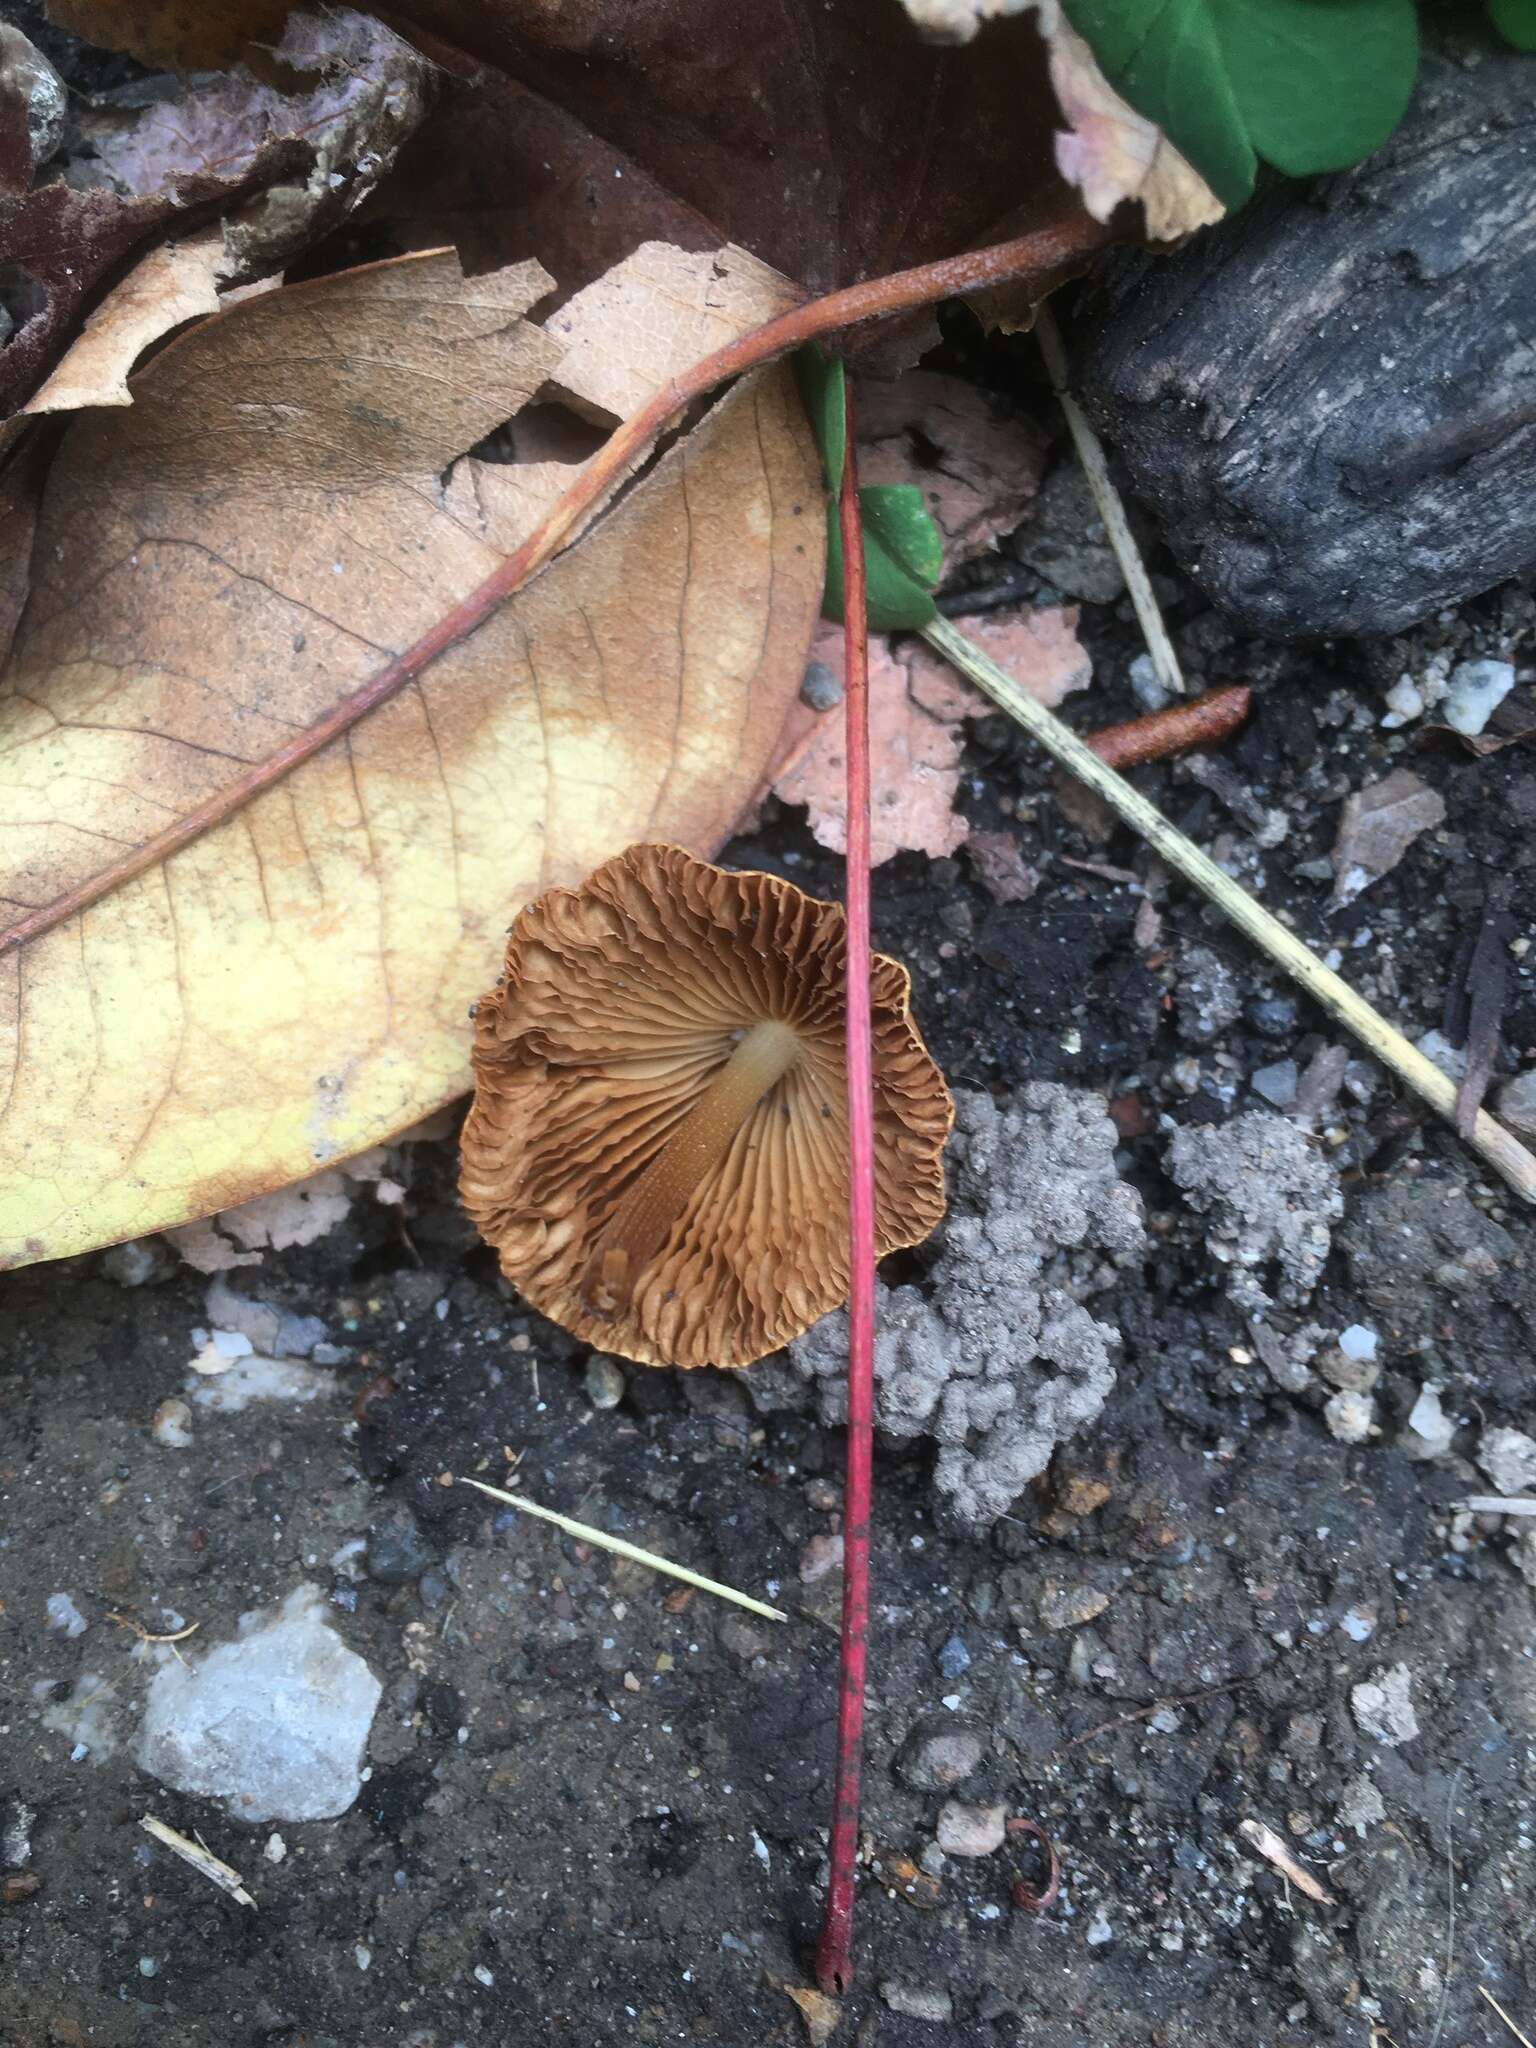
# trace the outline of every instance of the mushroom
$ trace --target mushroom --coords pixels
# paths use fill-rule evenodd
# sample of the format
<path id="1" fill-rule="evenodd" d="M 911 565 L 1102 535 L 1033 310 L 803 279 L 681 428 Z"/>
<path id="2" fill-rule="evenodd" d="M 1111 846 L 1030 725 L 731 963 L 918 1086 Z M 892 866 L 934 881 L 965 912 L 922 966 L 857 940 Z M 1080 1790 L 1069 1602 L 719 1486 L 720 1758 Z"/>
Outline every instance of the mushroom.
<path id="1" fill-rule="evenodd" d="M 461 1142 L 463 1203 L 525 1299 L 595 1346 L 650 1364 L 740 1366 L 788 1342 L 845 1299 L 848 1286 L 848 1134 L 844 1070 L 844 912 L 769 874 L 727 872 L 672 846 L 640 844 L 606 863 L 574 889 L 554 888 L 521 911 L 510 933 L 504 976 L 474 1010 L 476 1092 Z M 909 1015 L 909 976 L 897 962 L 876 954 L 872 967 L 877 1253 L 920 1242 L 944 1214 L 942 1151 L 954 1117 L 948 1090 Z"/>

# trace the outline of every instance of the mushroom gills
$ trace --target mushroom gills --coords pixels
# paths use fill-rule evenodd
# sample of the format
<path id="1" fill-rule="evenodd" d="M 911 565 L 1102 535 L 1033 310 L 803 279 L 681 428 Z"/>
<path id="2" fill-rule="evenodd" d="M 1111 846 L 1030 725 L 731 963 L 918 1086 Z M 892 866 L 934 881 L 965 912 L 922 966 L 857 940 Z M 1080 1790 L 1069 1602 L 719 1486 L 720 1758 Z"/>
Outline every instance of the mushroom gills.
<path id="1" fill-rule="evenodd" d="M 747 1116 L 797 1061 L 800 1043 L 792 1027 L 775 1020 L 764 1020 L 746 1031 L 696 1104 L 626 1193 L 603 1232 L 582 1276 L 581 1296 L 584 1307 L 595 1316 L 611 1318 L 629 1305 L 637 1279 L 657 1256 L 686 1205 L 709 1172 L 723 1160 Z"/>

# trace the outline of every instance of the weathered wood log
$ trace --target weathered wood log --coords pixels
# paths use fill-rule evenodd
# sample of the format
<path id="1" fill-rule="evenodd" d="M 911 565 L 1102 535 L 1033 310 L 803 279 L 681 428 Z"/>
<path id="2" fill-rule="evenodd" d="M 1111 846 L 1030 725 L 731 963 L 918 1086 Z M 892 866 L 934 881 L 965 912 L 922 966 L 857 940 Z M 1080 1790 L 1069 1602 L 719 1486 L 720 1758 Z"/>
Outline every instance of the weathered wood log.
<path id="1" fill-rule="evenodd" d="M 1080 304 L 1073 375 L 1088 411 L 1123 457 L 1135 489 L 1157 513 L 1175 553 L 1219 606 L 1245 626 L 1279 638 L 1389 633 L 1536 563 L 1536 58 L 1489 50 L 1428 56 L 1413 107 L 1396 136 L 1364 166 L 1305 188 L 1281 186 L 1169 258 L 1124 258 Z"/>

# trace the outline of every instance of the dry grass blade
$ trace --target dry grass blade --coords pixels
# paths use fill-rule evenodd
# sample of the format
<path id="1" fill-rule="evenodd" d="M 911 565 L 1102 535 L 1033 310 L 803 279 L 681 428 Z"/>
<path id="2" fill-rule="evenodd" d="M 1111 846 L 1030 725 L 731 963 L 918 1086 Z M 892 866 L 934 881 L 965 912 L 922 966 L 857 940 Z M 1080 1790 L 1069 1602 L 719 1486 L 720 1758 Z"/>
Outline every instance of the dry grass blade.
<path id="1" fill-rule="evenodd" d="M 1496 1998 L 1481 1984 L 1478 1988 L 1480 1995 L 1493 2010 L 1522 2048 L 1536 2048 L 1529 2037 L 1514 2021 Z"/>
<path id="2" fill-rule="evenodd" d="M 1253 1819 L 1245 1819 L 1239 1824 L 1238 1832 L 1258 1854 L 1273 1865 L 1291 1883 L 1307 1896 L 1319 1904 L 1328 1905 L 1335 1903 L 1330 1894 L 1296 1861 L 1281 1838 L 1265 1824 Z"/>
<path id="3" fill-rule="evenodd" d="M 201 1845 L 184 1836 L 156 1817 L 146 1815 L 141 1818 L 140 1826 L 163 1845 L 241 1904 L 254 1909 L 257 1901 L 245 1890 L 239 1873 Z"/>
<path id="4" fill-rule="evenodd" d="M 1231 922 L 1294 978 L 1302 988 L 1448 1121 L 1454 1121 L 1458 1086 L 1258 902 L 1244 891 L 1121 776 L 1105 766 L 1077 734 L 1019 689 L 1013 681 L 948 621 L 940 619 L 924 629 L 927 640 L 1023 725 L 1062 764 L 1106 802 L 1161 855 L 1166 864 L 1200 889 Z M 1478 1112 L 1468 1143 L 1525 1200 L 1536 1205 L 1536 1157 L 1486 1111 Z"/>
<path id="5" fill-rule="evenodd" d="M 469 1486 L 517 1510 L 554 1525 L 571 1536 L 735 1604 L 766 1619 L 783 1622 L 789 1618 L 786 1613 L 690 1569 L 594 1527 L 476 1479 L 460 1476 L 455 1483 Z"/>

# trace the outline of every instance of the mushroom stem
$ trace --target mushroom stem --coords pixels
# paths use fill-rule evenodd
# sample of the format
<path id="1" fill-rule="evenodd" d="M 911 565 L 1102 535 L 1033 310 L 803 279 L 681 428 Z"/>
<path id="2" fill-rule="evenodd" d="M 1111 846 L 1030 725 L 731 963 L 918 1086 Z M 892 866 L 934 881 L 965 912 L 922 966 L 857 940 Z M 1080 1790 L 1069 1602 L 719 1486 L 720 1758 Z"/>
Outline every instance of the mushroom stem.
<path id="1" fill-rule="evenodd" d="M 748 1115 L 797 1060 L 800 1045 L 794 1030 L 782 1023 L 768 1019 L 749 1028 L 696 1104 L 624 1196 L 602 1234 L 582 1277 L 582 1300 L 590 1314 L 612 1317 L 629 1303 L 638 1276 L 653 1262 L 686 1204 L 709 1172 L 721 1161 Z"/>

